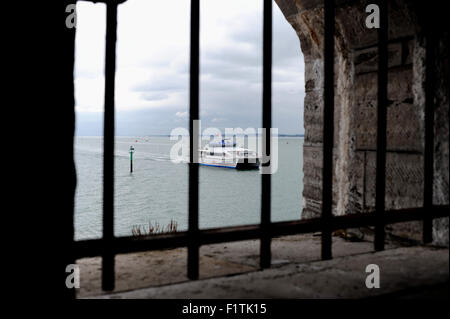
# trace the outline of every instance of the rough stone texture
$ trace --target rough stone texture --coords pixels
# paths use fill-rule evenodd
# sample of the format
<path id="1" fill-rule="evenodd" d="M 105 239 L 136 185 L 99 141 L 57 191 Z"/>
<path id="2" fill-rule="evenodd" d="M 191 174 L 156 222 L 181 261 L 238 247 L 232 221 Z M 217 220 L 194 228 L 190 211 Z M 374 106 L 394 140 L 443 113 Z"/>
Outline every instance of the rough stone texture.
<path id="1" fill-rule="evenodd" d="M 391 151 L 400 151 L 423 152 L 423 108 L 414 103 L 411 85 L 412 85 L 413 72 L 410 66 L 405 66 L 401 68 L 391 69 L 388 75 L 389 79 L 388 94 L 387 140 L 387 149 Z M 365 73 L 356 76 L 355 90 L 356 116 L 355 130 L 356 146 L 356 150 L 376 150 L 377 96 L 377 77 L 376 73 Z"/>
<path id="2" fill-rule="evenodd" d="M 376 139 L 377 77 L 377 29 L 366 29 L 364 22 L 366 17 L 365 8 L 367 2 L 362 0 L 346 1 L 336 1 L 335 70 L 335 109 L 333 197 L 334 213 L 338 215 L 370 211 L 374 209 Z M 424 104 L 425 44 L 420 22 L 422 11 L 417 2 L 409 0 L 389 0 L 388 93 L 387 148 L 387 169 L 386 207 L 393 209 L 422 206 L 423 197 Z M 318 217 L 321 209 L 323 108 L 323 0 L 276 0 L 278 5 L 298 35 L 305 61 L 305 84 L 304 117 L 305 136 L 304 151 L 304 199 L 303 218 Z M 438 57 L 435 67 L 438 85 L 436 90 L 434 204 L 449 204 L 449 116 L 449 102 L 448 81 L 449 69 L 447 32 L 439 33 Z M 395 234 L 419 240 L 421 229 L 420 223 L 404 223 L 387 229 Z M 434 221 L 434 239 L 436 244 L 448 245 L 448 219 Z"/>
<path id="3" fill-rule="evenodd" d="M 354 57 L 355 73 L 360 74 L 377 71 L 378 63 L 377 47 L 373 46 L 371 47 L 358 50 L 355 50 Z M 396 42 L 388 45 L 388 66 L 391 67 L 400 66 L 402 63 L 402 42 Z"/>
<path id="4" fill-rule="evenodd" d="M 423 156 L 419 154 L 388 152 L 386 158 L 386 193 L 390 195 L 386 199 L 385 204 L 387 209 L 418 207 L 422 205 L 423 201 Z M 365 203 L 367 209 L 374 209 L 375 205 L 375 188 L 376 166 L 376 152 L 366 152 L 365 175 L 366 192 Z"/>
<path id="5" fill-rule="evenodd" d="M 138 299 L 173 298 L 194 299 L 199 298 L 288 298 L 292 299 L 307 298 L 361 298 L 383 296 L 411 297 L 426 296 L 430 286 L 439 288 L 437 297 L 444 298 L 448 297 L 449 263 L 448 249 L 436 249 L 428 247 L 416 247 L 392 249 L 377 253 L 370 253 L 336 258 L 332 260 L 298 264 L 288 264 L 276 268 L 229 277 L 225 277 L 189 282 L 154 288 L 149 288 L 101 296 L 98 298 L 115 299 L 121 299 L 134 298 Z M 367 274 L 365 270 L 368 264 L 377 264 L 380 269 L 380 289 L 368 289 L 365 284 Z"/>
<path id="6" fill-rule="evenodd" d="M 435 204 L 442 204 L 449 203 L 449 121 L 449 90 L 450 86 L 449 79 L 450 70 L 449 53 L 449 34 L 448 31 L 439 43 L 437 49 L 439 56 L 443 56 L 447 58 L 438 60 L 436 65 L 437 75 L 436 103 L 435 116 L 435 154 L 434 177 L 434 196 L 433 200 Z M 449 246 L 449 218 L 435 220 L 433 233 L 436 244 Z"/>

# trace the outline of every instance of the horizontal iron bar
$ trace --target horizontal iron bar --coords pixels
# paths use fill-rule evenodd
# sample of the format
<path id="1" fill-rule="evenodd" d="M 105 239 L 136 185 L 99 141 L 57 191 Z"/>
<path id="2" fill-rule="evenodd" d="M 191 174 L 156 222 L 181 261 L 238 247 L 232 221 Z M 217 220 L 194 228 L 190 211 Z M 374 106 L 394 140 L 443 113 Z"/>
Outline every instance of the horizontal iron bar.
<path id="1" fill-rule="evenodd" d="M 185 247 L 187 246 L 191 237 L 187 232 L 179 232 L 175 233 L 155 235 L 141 238 L 137 237 L 116 237 L 112 244 L 112 248 L 115 254 L 121 254 L 163 249 Z M 256 225 L 240 226 L 200 230 L 197 239 L 200 245 L 204 245 L 247 240 L 258 239 L 261 237 L 261 225 Z M 423 208 L 412 208 L 386 211 L 384 215 L 384 225 L 402 222 L 415 221 L 423 220 L 425 214 L 430 218 L 436 218 L 449 217 L 450 205 L 434 206 L 428 211 Z M 323 222 L 320 218 L 302 220 L 270 223 L 270 236 L 274 237 L 316 232 L 321 230 Z M 365 226 L 374 226 L 376 221 L 376 215 L 373 211 L 372 213 L 361 213 L 342 216 L 335 216 L 330 221 L 330 226 L 332 230 L 348 228 L 353 228 Z M 104 248 L 103 239 L 93 239 L 91 240 L 83 240 L 74 242 L 74 254 L 76 259 L 87 257 L 101 256 Z"/>

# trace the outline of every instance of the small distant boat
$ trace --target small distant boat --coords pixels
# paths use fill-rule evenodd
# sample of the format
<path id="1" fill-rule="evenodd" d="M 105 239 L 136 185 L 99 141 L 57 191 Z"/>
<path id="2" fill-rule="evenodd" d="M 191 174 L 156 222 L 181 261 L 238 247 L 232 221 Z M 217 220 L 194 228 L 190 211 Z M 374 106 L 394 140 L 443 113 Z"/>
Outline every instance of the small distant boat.
<path id="1" fill-rule="evenodd" d="M 199 165 L 240 169 L 258 169 L 260 165 L 260 158 L 256 152 L 242 147 L 237 147 L 236 142 L 232 142 L 228 140 L 224 140 L 212 142 L 200 150 L 199 159 Z"/>

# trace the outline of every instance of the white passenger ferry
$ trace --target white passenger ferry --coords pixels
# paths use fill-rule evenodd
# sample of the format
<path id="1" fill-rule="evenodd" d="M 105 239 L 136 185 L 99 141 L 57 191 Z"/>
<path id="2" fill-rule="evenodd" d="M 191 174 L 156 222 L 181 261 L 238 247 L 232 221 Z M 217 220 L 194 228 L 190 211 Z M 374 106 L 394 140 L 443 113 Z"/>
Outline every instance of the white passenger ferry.
<path id="1" fill-rule="evenodd" d="M 240 169 L 255 169 L 259 168 L 260 162 L 260 158 L 256 152 L 242 147 L 237 147 L 236 143 L 228 140 L 217 141 L 211 142 L 200 151 L 199 158 L 199 163 L 200 165 Z"/>

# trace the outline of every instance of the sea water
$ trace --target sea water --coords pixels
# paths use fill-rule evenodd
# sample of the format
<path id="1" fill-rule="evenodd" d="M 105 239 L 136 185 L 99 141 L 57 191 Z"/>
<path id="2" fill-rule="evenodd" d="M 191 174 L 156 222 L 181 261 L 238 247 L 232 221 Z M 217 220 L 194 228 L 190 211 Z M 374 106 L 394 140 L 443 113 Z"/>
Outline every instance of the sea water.
<path id="1" fill-rule="evenodd" d="M 176 142 L 167 137 L 116 137 L 115 150 L 115 202 L 114 219 L 116 236 L 130 236 L 134 226 L 154 224 L 165 226 L 172 220 L 176 222 L 178 230 L 186 230 L 188 219 L 188 163 L 175 163 L 170 160 L 170 150 Z M 199 217 L 200 229 L 209 228 L 253 224 L 260 222 L 261 203 L 261 175 L 258 170 L 246 170 L 242 171 L 234 169 L 200 166 L 199 179 Z M 100 238 L 102 233 L 102 185 L 103 137 L 75 137 L 75 161 L 77 172 L 77 185 L 75 201 L 75 240 Z M 272 221 L 298 220 L 301 215 L 303 182 L 302 158 L 303 138 L 297 137 L 278 137 L 278 170 L 272 176 Z M 129 147 L 134 146 L 133 163 L 133 173 L 130 173 L 130 160 Z"/>

